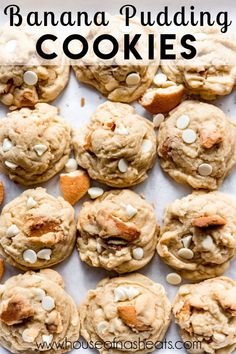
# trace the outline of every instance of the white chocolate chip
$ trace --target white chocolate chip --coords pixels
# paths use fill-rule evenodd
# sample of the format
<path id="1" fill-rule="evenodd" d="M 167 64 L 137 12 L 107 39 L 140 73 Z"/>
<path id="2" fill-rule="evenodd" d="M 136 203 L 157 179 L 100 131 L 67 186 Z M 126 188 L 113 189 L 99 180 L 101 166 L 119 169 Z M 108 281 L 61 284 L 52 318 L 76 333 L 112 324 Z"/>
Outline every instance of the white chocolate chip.
<path id="1" fill-rule="evenodd" d="M 213 334 L 214 341 L 219 342 L 217 343 L 221 343 L 225 341 L 226 336 L 224 334 L 220 333 L 217 333 L 217 332 Z"/>
<path id="2" fill-rule="evenodd" d="M 187 248 L 181 248 L 178 252 L 178 256 L 179 256 L 184 259 L 187 259 L 188 260 L 193 258 L 194 256 L 194 254 L 192 250 Z"/>
<path id="3" fill-rule="evenodd" d="M 24 342 L 31 343 L 34 341 L 37 336 L 39 332 L 39 329 L 33 328 L 29 328 L 25 329 L 22 333 L 22 338 Z"/>
<path id="4" fill-rule="evenodd" d="M 134 298 L 138 295 L 139 295 L 139 291 L 133 287 L 129 286 L 131 287 L 125 287 L 125 291 L 127 295 L 129 300 L 133 299 Z"/>
<path id="5" fill-rule="evenodd" d="M 115 128 L 114 133 L 121 135 L 128 135 L 129 133 L 127 129 L 122 125 L 119 125 L 121 126 Z"/>
<path id="6" fill-rule="evenodd" d="M 32 264 L 36 263 L 37 259 L 37 255 L 35 251 L 30 249 L 28 249 L 24 251 L 23 256 L 24 261 L 29 263 Z"/>
<path id="7" fill-rule="evenodd" d="M 130 73 L 126 78 L 126 84 L 129 86 L 133 86 L 139 84 L 139 83 L 141 79 L 140 80 L 140 75 L 137 73 Z"/>
<path id="8" fill-rule="evenodd" d="M 54 299 L 50 296 L 45 296 L 42 300 L 42 306 L 44 310 L 49 311 L 50 311 L 55 308 L 55 303 Z"/>
<path id="9" fill-rule="evenodd" d="M 137 210 L 137 209 L 132 206 L 133 205 L 127 204 L 126 207 L 126 211 L 129 217 L 132 218 L 135 214 L 136 216 Z"/>
<path id="10" fill-rule="evenodd" d="M 176 273 L 170 273 L 166 276 L 166 280 L 169 284 L 173 285 L 177 285 L 181 283 L 182 279 L 180 275 Z"/>
<path id="11" fill-rule="evenodd" d="M 5 152 L 9 151 L 12 147 L 13 146 L 11 142 L 8 138 L 6 138 L 3 140 L 3 144 L 2 146 L 3 152 Z"/>
<path id="12" fill-rule="evenodd" d="M 13 237 L 17 235 L 20 231 L 18 227 L 14 224 L 12 225 L 7 229 L 6 234 L 8 237 Z"/>
<path id="13" fill-rule="evenodd" d="M 144 139 L 142 144 L 141 147 L 142 152 L 145 154 L 151 151 L 153 145 L 152 141 L 148 140 L 149 139 Z"/>
<path id="14" fill-rule="evenodd" d="M 176 127 L 179 129 L 186 129 L 188 126 L 190 122 L 190 120 L 189 116 L 185 115 L 183 115 L 179 117 L 176 122 Z"/>
<path id="15" fill-rule="evenodd" d="M 46 145 L 42 144 L 38 144 L 33 147 L 33 148 L 39 157 L 40 156 L 41 156 L 47 151 L 48 147 Z"/>
<path id="16" fill-rule="evenodd" d="M 73 172 L 77 170 L 78 165 L 75 159 L 74 158 L 70 158 L 65 165 L 65 171 L 68 173 Z"/>
<path id="17" fill-rule="evenodd" d="M 46 343 L 46 345 L 50 345 L 53 339 L 53 335 L 42 335 L 43 344 L 44 343 Z"/>
<path id="18" fill-rule="evenodd" d="M 103 249 L 101 244 L 98 242 L 97 241 L 96 248 L 97 252 L 100 254 L 101 254 Z"/>
<path id="19" fill-rule="evenodd" d="M 38 77 L 36 73 L 32 71 L 26 71 L 23 76 L 23 79 L 26 84 L 32 86 L 36 85 L 36 84 L 38 81 Z"/>
<path id="20" fill-rule="evenodd" d="M 91 199 L 95 199 L 102 195 L 103 195 L 104 191 L 102 188 L 97 187 L 93 187 L 88 189 L 88 193 Z"/>
<path id="21" fill-rule="evenodd" d="M 52 252 L 52 250 L 50 249 L 44 249 L 40 250 L 37 254 L 37 257 L 40 259 L 46 260 L 50 260 Z"/>
<path id="22" fill-rule="evenodd" d="M 118 168 L 120 172 L 125 173 L 127 171 L 128 167 L 128 165 L 125 159 L 120 159 L 118 163 Z"/>
<path id="23" fill-rule="evenodd" d="M 186 236 L 181 239 L 181 241 L 183 245 L 185 248 L 189 248 L 190 245 L 192 240 L 192 236 L 190 235 L 188 236 Z"/>
<path id="24" fill-rule="evenodd" d="M 5 161 L 5 163 L 6 167 L 7 167 L 14 170 L 18 167 L 17 165 L 9 161 Z"/>
<path id="25" fill-rule="evenodd" d="M 214 242 L 211 236 L 207 235 L 202 242 L 202 247 L 207 250 L 209 251 L 213 250 Z"/>
<path id="26" fill-rule="evenodd" d="M 197 137 L 196 132 L 191 129 L 187 129 L 185 130 L 184 130 L 182 134 L 182 138 L 185 143 L 190 144 L 194 143 L 196 141 Z"/>
<path id="27" fill-rule="evenodd" d="M 31 209 L 32 208 L 36 206 L 37 204 L 37 202 L 33 199 L 34 198 L 30 196 L 27 200 L 27 208 Z"/>
<path id="28" fill-rule="evenodd" d="M 212 166 L 206 163 L 202 163 L 204 164 L 199 165 L 198 170 L 199 174 L 203 176 L 207 176 L 211 175 L 213 169 Z"/>
<path id="29" fill-rule="evenodd" d="M 17 42 L 16 40 L 10 40 L 5 44 L 5 48 L 8 53 L 12 53 L 16 50 Z"/>
<path id="30" fill-rule="evenodd" d="M 98 332 L 102 334 L 106 334 L 105 333 L 108 328 L 108 322 L 104 321 L 103 321 L 99 323 L 98 322 L 97 328 Z"/>
<path id="31" fill-rule="evenodd" d="M 114 291 L 115 298 L 114 301 L 117 302 L 121 301 L 130 300 L 137 296 L 139 293 L 140 292 L 136 289 L 132 287 L 130 287 L 118 286 Z"/>
<path id="32" fill-rule="evenodd" d="M 153 81 L 155 85 L 160 86 L 166 82 L 167 80 L 167 76 L 165 75 L 166 74 L 160 73 L 156 75 L 155 76 L 153 80 Z"/>
<path id="33" fill-rule="evenodd" d="M 136 247 L 138 248 L 133 249 L 132 254 L 133 254 L 133 258 L 137 260 L 141 260 L 143 258 L 144 252 L 142 248 L 140 247 Z"/>
<path id="34" fill-rule="evenodd" d="M 155 128 L 158 128 L 160 125 L 164 120 L 165 116 L 161 113 L 158 114 L 153 117 L 153 123 Z"/>

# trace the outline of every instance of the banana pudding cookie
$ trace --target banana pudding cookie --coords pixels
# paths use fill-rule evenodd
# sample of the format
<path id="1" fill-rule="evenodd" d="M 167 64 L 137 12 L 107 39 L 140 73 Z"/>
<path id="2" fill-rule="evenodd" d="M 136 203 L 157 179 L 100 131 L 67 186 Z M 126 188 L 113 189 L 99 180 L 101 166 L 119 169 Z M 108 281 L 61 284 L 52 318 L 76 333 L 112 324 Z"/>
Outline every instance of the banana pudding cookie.
<path id="1" fill-rule="evenodd" d="M 12 109 L 19 108 L 25 106 L 33 106 L 39 102 L 49 102 L 55 99 L 62 91 L 68 82 L 70 69 L 68 60 L 63 56 L 62 51 L 59 45 L 55 48 L 57 42 L 47 41 L 43 44 L 43 51 L 50 54 L 56 51 L 57 55 L 56 62 L 44 61 L 36 52 L 36 41 L 42 34 L 42 27 L 40 27 L 41 33 L 33 33 L 32 28 L 23 24 L 19 27 L 5 26 L 1 27 L 0 32 L 0 101 Z"/>
<path id="2" fill-rule="evenodd" d="M 206 280 L 198 284 L 186 285 L 181 286 L 173 303 L 173 311 L 176 323 L 180 326 L 180 334 L 184 343 L 189 344 L 188 352 L 194 354 L 208 353 L 217 354 L 229 354 L 233 352 L 236 347 L 236 282 L 226 277 L 217 277 L 217 278 Z"/>
<path id="3" fill-rule="evenodd" d="M 6 281 L 0 288 L 0 344 L 12 353 L 19 354 L 26 354 L 42 353 L 51 354 L 55 353 L 60 354 L 71 351 L 70 342 L 78 341 L 80 329 L 80 324 L 78 310 L 72 298 L 68 295 L 64 289 L 64 283 L 62 277 L 56 272 L 48 268 L 37 273 L 30 271 L 20 275 L 14 276 Z"/>
<path id="4" fill-rule="evenodd" d="M 36 105 L 34 109 L 24 108 L 8 113 L 6 117 L 0 120 L 0 160 L 3 168 L 12 180 L 24 185 L 33 185 L 47 181 L 60 171 L 64 166 L 68 160 L 71 148 L 71 129 L 67 122 L 59 116 L 59 110 L 55 107 L 45 103 L 41 103 Z"/>
<path id="5" fill-rule="evenodd" d="M 195 192 L 181 199 L 176 200 L 169 205 L 165 211 L 164 222 L 157 248 L 158 253 L 166 263 L 178 271 L 184 277 L 192 281 L 197 281 L 217 276 L 223 274 L 228 267 L 231 259 L 234 257 L 236 248 L 236 203 L 228 195 L 218 192 L 202 193 L 204 192 Z"/>
<path id="6" fill-rule="evenodd" d="M 236 124 L 226 117 L 223 111 L 213 105 L 196 101 L 183 101 L 177 108 L 170 112 L 169 116 L 160 126 L 158 137 L 158 153 L 160 157 L 161 167 L 174 179 L 178 182 L 187 184 L 196 189 L 205 189 L 212 190 L 217 189 L 228 174 L 236 162 Z"/>
<path id="7" fill-rule="evenodd" d="M 0 218 L 0 252 L 7 262 L 23 270 L 32 269 L 37 269 L 50 267 L 61 262 L 71 254 L 75 243 L 76 233 L 76 224 L 74 220 L 74 210 L 72 206 L 61 197 L 56 198 L 46 193 L 46 189 L 38 188 L 26 191 L 3 208 Z"/>
<path id="8" fill-rule="evenodd" d="M 113 278 L 111 279 L 107 278 L 103 280 L 98 284 L 96 289 L 88 292 L 86 300 L 80 305 L 81 335 L 89 342 L 101 342 L 100 351 L 101 354 L 120 354 L 130 352 L 140 354 L 144 354 L 149 353 L 155 350 L 155 344 L 163 339 L 170 322 L 170 318 L 171 306 L 163 287 L 144 276 L 136 273 L 123 277 Z M 145 346 L 146 341 L 149 345 Z"/>
<path id="9" fill-rule="evenodd" d="M 168 79 L 180 84 L 184 84 L 189 93 L 197 94 L 207 100 L 213 100 L 219 95 L 226 95 L 231 93 L 236 83 L 236 42 L 234 37 L 230 34 L 226 33 L 222 33 L 216 28 L 202 28 L 202 27 L 195 31 L 196 32 L 190 30 L 195 38 L 194 45 L 197 53 L 195 57 L 190 60 L 183 58 L 181 54 L 182 51 L 181 42 L 182 33 L 179 37 L 175 45 L 176 51 L 176 60 L 166 60 L 162 62 L 162 71 L 167 75 Z"/>
<path id="10" fill-rule="evenodd" d="M 77 227 L 79 232 L 77 243 L 81 259 L 92 266 L 98 267 L 102 267 L 108 270 L 114 270 L 120 273 L 130 272 L 138 269 L 146 265 L 154 255 L 159 229 L 155 216 L 153 207 L 137 194 L 129 190 L 114 190 L 104 194 L 99 198 L 94 201 L 89 202 L 85 202 L 79 214 Z"/>
<path id="11" fill-rule="evenodd" d="M 82 168 L 86 169 L 91 178 L 111 186 L 118 187 L 126 187 L 138 184 L 147 179 L 147 171 L 151 168 L 154 163 L 156 156 L 157 143 L 153 123 L 137 114 L 132 106 L 120 103 L 113 103 L 108 101 L 98 107 L 92 117 L 91 122 L 75 133 L 73 140 L 73 144 L 77 161 Z"/>
<path id="12" fill-rule="evenodd" d="M 125 19 L 121 16 L 113 16 L 106 13 L 109 23 L 106 27 L 93 25 L 85 36 L 88 42 L 92 42 L 97 38 L 105 33 L 111 33 L 119 44 L 119 50 L 114 59 L 99 61 L 95 56 L 93 46 L 89 48 L 88 53 L 84 59 L 80 59 L 73 67 L 76 76 L 78 80 L 94 87 L 111 101 L 122 102 L 131 102 L 138 99 L 146 90 L 150 85 L 157 70 L 159 65 L 159 53 L 155 45 L 153 49 L 155 53 L 155 60 L 148 60 L 148 49 L 147 51 L 148 36 L 155 33 L 150 27 L 141 25 L 138 19 L 131 19 L 129 26 L 125 26 Z M 142 63 L 133 57 L 124 60 L 124 36 L 128 34 L 131 38 L 138 33 L 141 37 L 134 47 L 142 58 Z M 104 41 L 100 43 L 102 48 L 101 52 L 110 52 L 109 46 Z"/>

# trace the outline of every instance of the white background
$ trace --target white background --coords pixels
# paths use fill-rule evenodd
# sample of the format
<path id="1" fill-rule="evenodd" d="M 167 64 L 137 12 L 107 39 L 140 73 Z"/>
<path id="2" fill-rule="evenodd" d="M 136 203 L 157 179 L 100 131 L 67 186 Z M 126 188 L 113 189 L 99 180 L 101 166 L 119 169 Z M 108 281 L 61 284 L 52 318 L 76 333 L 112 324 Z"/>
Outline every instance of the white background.
<path id="1" fill-rule="evenodd" d="M 57 100 L 52 103 L 60 108 L 62 116 L 71 123 L 72 127 L 79 128 L 88 121 L 96 106 L 103 102 L 104 98 L 95 91 L 76 81 L 72 71 L 68 86 Z M 22 13 L 26 13 L 29 11 L 51 10 L 57 13 L 64 11 L 86 11 L 91 12 L 104 10 L 114 14 L 118 13 L 120 6 L 132 2 L 105 0 L 83 0 L 79 1 L 67 0 L 41 0 L 36 2 L 31 0 L 13 1 L 1 1 L 0 18 L 1 24 L 6 22 L 7 19 L 3 12 L 4 7 L 12 3 L 17 4 L 21 7 Z M 161 171 L 157 160 L 155 165 L 151 171 L 147 180 L 139 186 L 133 188 L 136 192 L 143 193 L 149 202 L 154 203 L 158 222 L 162 224 L 163 212 L 166 205 L 177 198 L 184 196 L 191 192 L 190 188 L 177 184 Z M 89 267 L 80 261 L 78 253 L 75 249 L 73 255 L 59 266 L 55 267 L 63 276 L 66 284 L 66 289 L 78 305 L 84 299 L 88 290 L 96 287 L 97 282 L 110 273 L 99 269 Z M 169 6 L 170 12 L 178 11 L 180 6 L 185 5 L 187 6 L 194 5 L 197 9 L 209 11 L 213 14 L 219 11 L 228 11 L 232 20 L 235 20 L 236 12 L 236 2 L 232 0 L 210 0 L 190 1 L 169 0 L 165 1 L 161 0 L 146 0 L 144 1 L 132 1 L 138 10 L 151 11 L 155 13 L 162 10 L 165 5 Z M 167 285 L 165 277 L 172 270 L 160 261 L 156 254 L 154 258 L 144 269 L 139 271 L 155 281 L 160 283 L 166 288 L 169 298 L 172 300 L 178 288 Z M 236 91 L 229 96 L 214 103 L 220 106 L 223 111 L 236 121 Z M 0 176 L 4 181 L 6 188 L 6 196 L 4 204 L 6 204 L 21 193 L 25 189 L 10 181 L 6 176 Z M 221 187 L 221 191 L 228 193 L 236 199 L 236 169 L 226 180 Z M 44 185 L 51 194 L 56 195 L 60 194 L 58 182 L 58 176 L 57 176 Z M 166 335 L 167 340 L 180 340 L 176 327 L 173 321 Z M 4 277 L 3 282 L 11 276 L 18 273 L 19 271 L 7 265 Z M 234 270 L 236 266 L 236 261 L 231 263 L 231 268 L 225 273 L 236 280 L 236 276 Z M 159 353 L 181 353 L 185 350 L 170 350 L 159 350 Z M 150 118 L 138 104 L 135 104 L 139 112 L 150 119 Z M 0 119 L 4 116 L 7 110 L 2 105 L 0 108 Z M 81 109 L 80 102 L 81 97 L 85 98 L 85 106 Z M 80 349 L 80 354 L 82 351 L 91 354 L 96 352 L 92 350 L 86 350 Z M 82 203 L 80 202 L 76 209 L 76 217 Z M 0 347 L 0 354 L 9 353 Z M 71 33 L 76 33 L 76 28 L 71 28 Z M 235 22 L 231 27 L 235 29 Z M 73 353 L 77 353 L 76 349 Z"/>

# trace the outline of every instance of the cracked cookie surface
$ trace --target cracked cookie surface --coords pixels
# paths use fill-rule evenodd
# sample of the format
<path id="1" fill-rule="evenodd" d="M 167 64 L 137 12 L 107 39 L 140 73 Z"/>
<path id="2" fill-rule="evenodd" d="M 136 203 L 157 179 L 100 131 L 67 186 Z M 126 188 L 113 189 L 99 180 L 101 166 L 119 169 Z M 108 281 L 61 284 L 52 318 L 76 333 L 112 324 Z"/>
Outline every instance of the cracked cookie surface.
<path id="1" fill-rule="evenodd" d="M 150 261 L 154 254 L 159 232 L 159 227 L 156 220 L 153 207 L 137 194 L 129 190 L 114 190 L 104 194 L 103 196 L 93 201 L 84 203 L 84 204 L 79 214 L 77 227 L 80 235 L 78 236 L 77 245 L 81 259 L 92 266 L 104 268 L 108 270 L 114 270 L 120 273 L 130 272 L 142 268 Z"/>
<path id="2" fill-rule="evenodd" d="M 65 346 L 65 340 L 74 342 L 79 339 L 80 325 L 79 316 L 77 308 L 72 298 L 68 295 L 64 289 L 64 283 L 62 277 L 56 272 L 50 269 L 45 269 L 37 273 L 30 271 L 23 274 L 11 277 L 0 288 L 0 344 L 12 353 L 19 354 L 27 353 L 28 354 L 42 353 L 51 354 L 55 353 L 62 354 L 71 350 Z M 62 345 L 62 349 L 55 349 L 53 348 L 46 350 L 54 342 Z"/>
<path id="3" fill-rule="evenodd" d="M 143 345 L 144 341 L 149 341 L 155 345 L 155 342 L 162 340 L 170 323 L 170 316 L 171 306 L 164 289 L 160 284 L 154 282 L 141 274 L 134 273 L 128 276 L 102 280 L 97 286 L 97 289 L 89 291 L 85 300 L 79 308 L 80 312 L 81 326 L 81 334 L 87 341 L 102 342 L 100 354 L 120 354 L 134 351 L 126 348 L 125 343 L 141 343 L 135 349 L 135 353 L 140 354 L 146 354 L 156 349 L 151 346 L 148 348 Z"/>
<path id="4" fill-rule="evenodd" d="M 59 110 L 55 107 L 45 103 L 38 103 L 34 109 L 24 108 L 8 113 L 6 117 L 0 120 L 0 158 L 2 166 L 11 179 L 23 185 L 33 185 L 47 181 L 63 168 L 69 157 L 71 146 L 71 129 L 67 122 L 59 116 Z"/>
<path id="5" fill-rule="evenodd" d="M 45 189 L 41 188 L 31 189 L 24 192 L 18 197 L 5 206 L 2 211 L 0 218 L 0 252 L 6 261 L 12 265 L 24 270 L 50 267 L 61 262 L 71 254 L 75 243 L 76 233 L 76 224 L 74 220 L 74 210 L 72 206 L 61 197 L 56 198 L 51 195 L 47 194 Z"/>
<path id="6" fill-rule="evenodd" d="M 175 298 L 173 305 L 173 312 L 176 322 L 180 328 L 180 332 L 183 342 L 191 342 L 191 348 L 187 352 L 194 354 L 208 353 L 217 354 L 229 354 L 233 352 L 236 346 L 235 328 L 236 324 L 236 283 L 228 277 L 219 277 L 206 280 L 198 284 L 186 285 L 181 286 Z M 199 345 L 196 345 L 198 341 Z"/>
<path id="7" fill-rule="evenodd" d="M 164 219 L 164 224 L 161 230 L 160 238 L 157 246 L 157 250 L 163 261 L 178 271 L 185 278 L 195 282 L 201 280 L 218 276 L 224 273 L 229 266 L 230 262 L 235 255 L 236 247 L 236 202 L 226 194 L 218 192 L 202 193 L 204 192 L 194 192 L 186 197 L 173 201 L 166 209 Z"/>
<path id="8" fill-rule="evenodd" d="M 143 117 L 138 115 L 132 106 L 120 103 L 114 103 L 108 101 L 98 107 L 92 117 L 90 122 L 75 133 L 73 137 L 73 145 L 77 162 L 82 168 L 86 169 L 90 177 L 102 183 L 115 187 L 127 187 L 143 182 L 147 177 L 147 171 L 153 166 L 156 156 L 156 137 L 153 124 Z"/>
<path id="9" fill-rule="evenodd" d="M 225 116 L 223 111 L 213 105 L 196 101 L 189 100 L 182 103 L 175 109 L 171 111 L 168 117 L 160 126 L 158 134 L 158 154 L 160 157 L 160 163 L 163 170 L 179 183 L 188 184 L 195 189 L 205 189 L 212 190 L 217 189 L 236 163 L 236 124 Z"/>

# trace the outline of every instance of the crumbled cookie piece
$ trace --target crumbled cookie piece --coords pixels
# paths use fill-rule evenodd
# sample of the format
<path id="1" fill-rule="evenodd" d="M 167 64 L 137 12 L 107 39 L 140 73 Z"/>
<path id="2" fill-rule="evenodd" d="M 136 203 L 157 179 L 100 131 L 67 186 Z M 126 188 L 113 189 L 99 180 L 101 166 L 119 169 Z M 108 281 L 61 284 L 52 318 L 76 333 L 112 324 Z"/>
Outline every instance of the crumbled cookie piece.
<path id="1" fill-rule="evenodd" d="M 64 199 L 67 201 L 72 205 L 76 204 L 87 192 L 90 187 L 90 179 L 88 175 L 85 171 L 81 170 L 77 170 L 66 174 L 61 174 L 60 177 L 60 187 L 63 194 Z"/>

